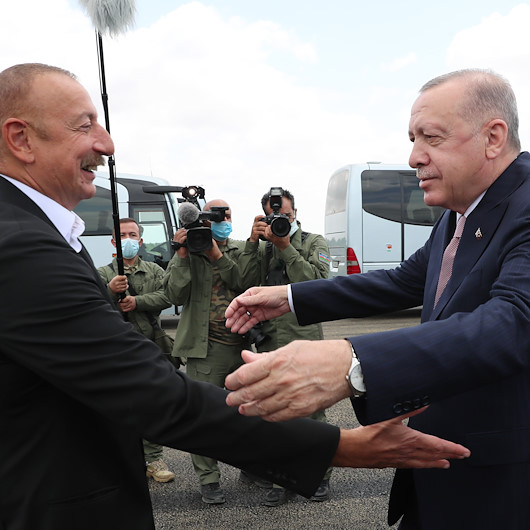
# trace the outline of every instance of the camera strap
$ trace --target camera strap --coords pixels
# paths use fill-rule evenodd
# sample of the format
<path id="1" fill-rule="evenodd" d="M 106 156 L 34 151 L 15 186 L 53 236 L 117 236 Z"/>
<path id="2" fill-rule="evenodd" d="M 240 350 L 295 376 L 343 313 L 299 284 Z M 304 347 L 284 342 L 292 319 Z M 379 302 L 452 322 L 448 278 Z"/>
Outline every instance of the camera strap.
<path id="1" fill-rule="evenodd" d="M 267 241 L 265 249 L 265 285 L 269 286 L 276 285 L 288 285 L 290 282 L 286 269 L 286 265 L 280 258 L 277 265 L 271 269 L 270 267 L 273 255 L 273 244 L 271 241 Z M 307 238 L 311 233 L 303 231 L 301 233 L 301 238 L 302 246 Z"/>

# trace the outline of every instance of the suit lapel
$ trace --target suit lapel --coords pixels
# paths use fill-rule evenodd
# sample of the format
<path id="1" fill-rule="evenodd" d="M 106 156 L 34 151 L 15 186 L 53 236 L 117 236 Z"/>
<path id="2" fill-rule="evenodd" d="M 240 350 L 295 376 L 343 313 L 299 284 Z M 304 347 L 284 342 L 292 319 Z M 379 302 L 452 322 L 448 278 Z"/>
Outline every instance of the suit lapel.
<path id="1" fill-rule="evenodd" d="M 0 198 L 6 202 L 18 205 L 29 213 L 41 219 L 51 226 L 56 233 L 58 238 L 71 250 L 72 258 L 76 260 L 78 255 L 88 264 L 91 276 L 94 278 L 100 290 L 106 299 L 110 300 L 107 290 L 95 268 L 91 258 L 84 246 L 79 253 L 75 252 L 68 244 L 55 226 L 39 206 L 15 186 L 5 179 L 0 177 Z"/>

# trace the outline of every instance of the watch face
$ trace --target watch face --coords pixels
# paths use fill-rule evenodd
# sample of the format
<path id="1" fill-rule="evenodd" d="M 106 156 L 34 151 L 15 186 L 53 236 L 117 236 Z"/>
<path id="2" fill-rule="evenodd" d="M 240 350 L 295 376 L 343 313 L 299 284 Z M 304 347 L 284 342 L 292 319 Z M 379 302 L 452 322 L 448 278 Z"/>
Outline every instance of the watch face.
<path id="1" fill-rule="evenodd" d="M 354 362 L 348 374 L 347 379 L 353 392 L 355 398 L 364 395 L 365 391 L 365 386 L 362 372 L 360 363 L 357 358 L 356 363 Z"/>

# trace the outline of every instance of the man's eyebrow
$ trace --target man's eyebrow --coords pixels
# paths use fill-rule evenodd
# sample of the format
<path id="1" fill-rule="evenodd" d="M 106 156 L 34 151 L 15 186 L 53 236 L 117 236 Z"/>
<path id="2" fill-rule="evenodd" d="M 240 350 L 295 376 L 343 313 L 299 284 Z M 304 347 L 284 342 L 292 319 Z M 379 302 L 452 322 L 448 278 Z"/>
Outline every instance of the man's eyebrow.
<path id="1" fill-rule="evenodd" d="M 93 121 L 97 121 L 97 113 L 89 111 L 79 113 L 74 119 L 75 122 L 81 122 L 86 119 L 88 119 L 92 122 Z"/>

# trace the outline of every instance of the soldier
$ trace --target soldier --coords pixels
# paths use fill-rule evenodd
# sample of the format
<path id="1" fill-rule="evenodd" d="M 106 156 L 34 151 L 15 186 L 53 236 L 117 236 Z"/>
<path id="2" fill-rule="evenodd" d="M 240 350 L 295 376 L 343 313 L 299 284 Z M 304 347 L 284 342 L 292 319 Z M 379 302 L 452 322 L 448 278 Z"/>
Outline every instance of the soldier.
<path id="1" fill-rule="evenodd" d="M 180 320 L 176 333 L 174 348 L 175 355 L 186 358 L 186 374 L 196 380 L 207 382 L 223 388 L 225 377 L 242 364 L 241 352 L 244 347 L 244 339 L 226 328 L 224 313 L 232 299 L 243 291 L 245 286 L 241 285 L 237 263 L 244 243 L 229 238 L 232 228 L 231 210 L 227 202 L 220 200 L 213 200 L 204 205 L 204 211 L 209 211 L 213 207 L 225 207 L 225 219 L 221 222 L 204 221 L 204 225 L 212 227 L 212 248 L 201 252 L 192 253 L 186 248 L 187 229 L 183 228 L 177 231 L 174 237 L 178 249 L 169 264 L 164 282 L 167 296 L 176 306 L 183 306 Z M 225 496 L 220 487 L 220 470 L 216 459 L 191 454 L 193 465 L 200 482 L 202 501 L 208 504 L 220 504 L 225 502 Z"/>
<path id="2" fill-rule="evenodd" d="M 329 252 L 327 244 L 323 236 L 302 231 L 301 225 L 297 218 L 297 210 L 294 203 L 294 196 L 287 190 L 280 188 L 272 188 L 262 198 L 261 202 L 266 218 L 261 215 L 256 216 L 251 233 L 240 260 L 240 267 L 247 283 L 258 285 L 280 285 L 316 279 L 327 278 L 329 274 Z M 258 352 L 275 350 L 295 340 L 323 340 L 321 324 L 300 326 L 292 313 L 291 313 L 265 322 L 254 330 L 253 334 L 257 339 L 255 346 Z M 287 490 L 277 485 L 267 492 L 264 504 L 273 508 L 287 501 Z M 329 479 L 333 470 L 329 467 L 316 493 L 310 499 L 314 501 L 323 501 L 329 499 Z M 311 414 L 312 419 L 327 422 L 324 409 Z M 284 235 L 279 236 L 275 224 L 285 226 Z M 276 213 L 276 218 L 270 217 Z"/>

